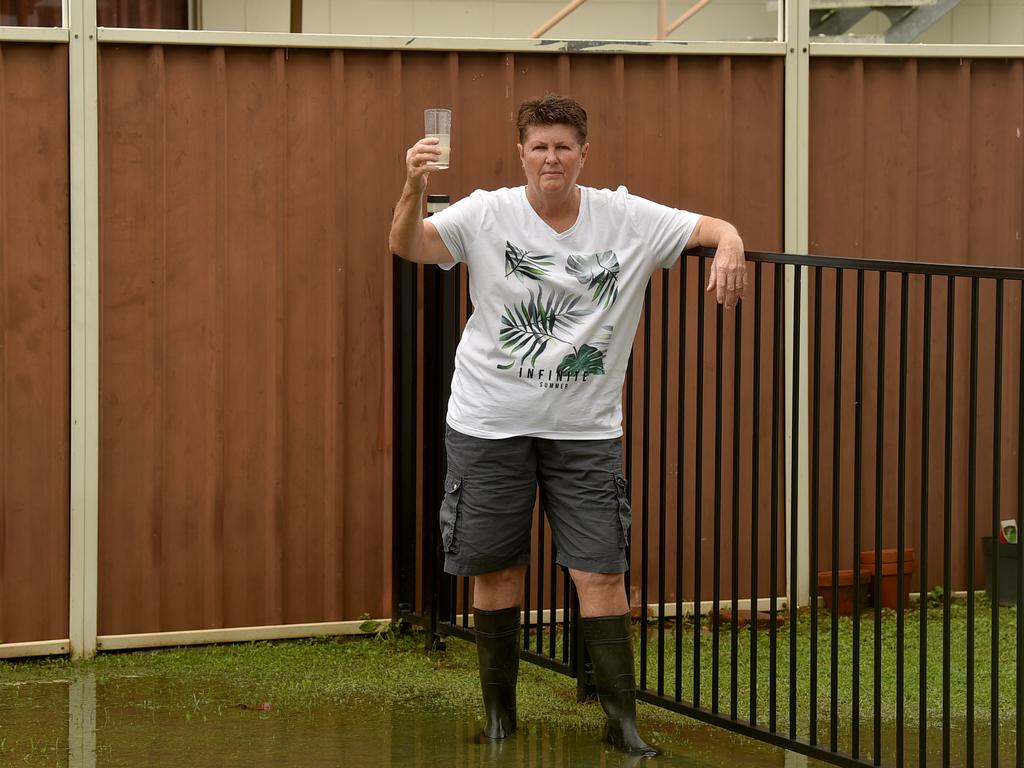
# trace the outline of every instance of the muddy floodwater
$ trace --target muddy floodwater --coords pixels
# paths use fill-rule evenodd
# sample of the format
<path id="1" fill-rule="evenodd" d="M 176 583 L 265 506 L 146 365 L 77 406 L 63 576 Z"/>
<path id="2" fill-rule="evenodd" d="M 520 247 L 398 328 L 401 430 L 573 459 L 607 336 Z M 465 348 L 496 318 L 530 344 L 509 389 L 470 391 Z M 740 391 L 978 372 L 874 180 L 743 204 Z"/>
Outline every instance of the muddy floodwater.
<path id="1" fill-rule="evenodd" d="M 105 677 L 100 683 L 90 671 L 75 670 L 76 675 L 54 681 L 5 683 L 0 677 L 0 766 L 68 766 L 72 768 L 159 766 L 194 768 L 236 766 L 272 766 L 279 768 L 322 766 L 496 767 L 503 766 L 694 766 L 814 766 L 823 764 L 689 721 L 671 733 L 648 733 L 664 752 L 661 757 L 639 761 L 602 744 L 593 730 L 564 732 L 547 725 L 524 723 L 513 737 L 500 743 L 480 743 L 478 723 L 402 706 L 369 704 L 310 708 L 275 706 L 273 702 L 218 700 L 205 689 L 202 697 L 190 691 L 189 679 L 163 679 L 146 676 Z"/>

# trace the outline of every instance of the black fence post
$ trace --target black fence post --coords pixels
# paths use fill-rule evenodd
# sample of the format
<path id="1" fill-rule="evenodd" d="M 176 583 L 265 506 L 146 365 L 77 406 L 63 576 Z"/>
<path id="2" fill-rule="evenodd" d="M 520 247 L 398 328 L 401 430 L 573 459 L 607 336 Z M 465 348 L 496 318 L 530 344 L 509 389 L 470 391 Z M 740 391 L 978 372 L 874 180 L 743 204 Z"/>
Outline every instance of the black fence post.
<path id="1" fill-rule="evenodd" d="M 437 309 L 439 314 L 437 324 L 439 356 L 435 367 L 436 383 L 436 425 L 434 449 L 438 473 L 438 484 L 443 493 L 446 470 L 446 415 L 454 369 L 455 353 L 461 331 L 460 314 L 460 268 L 457 264 L 453 269 L 445 270 L 435 268 L 439 293 Z M 445 574 L 443 569 L 444 555 L 438 540 L 436 579 L 436 604 L 438 621 L 453 625 L 456 621 L 456 577 Z M 428 211 L 435 205 L 433 212 L 449 204 L 447 195 L 429 195 L 428 200 Z M 436 500 L 431 515 L 432 525 L 437 529 Z"/>
<path id="2" fill-rule="evenodd" d="M 593 667 L 586 646 L 582 631 L 578 594 L 573 584 L 570 591 L 571 597 L 571 637 L 573 650 L 570 667 L 572 676 L 577 680 L 577 702 L 597 701 L 597 691 L 593 676 Z"/>
<path id="3" fill-rule="evenodd" d="M 451 337 L 451 305 L 454 300 L 457 321 L 458 303 L 457 295 L 452 289 L 454 274 L 429 266 L 424 272 L 423 311 L 423 352 L 424 368 L 430 371 L 423 376 L 423 433 L 424 437 L 422 493 L 423 534 L 422 541 L 422 569 L 423 611 L 430 614 L 426 642 L 427 650 L 444 650 L 446 645 L 439 625 L 444 621 L 452 622 L 453 614 L 449 589 L 444 588 L 446 579 L 443 570 L 444 555 L 438 530 L 437 511 L 444 489 L 444 479 L 446 468 L 444 423 L 454 359 L 454 341 Z M 442 210 L 449 205 L 449 195 L 427 195 L 427 216 Z"/>
<path id="4" fill-rule="evenodd" d="M 400 625 L 404 618 L 415 614 L 416 568 L 416 481 L 417 473 L 416 410 L 417 296 L 417 266 L 394 255 L 393 309 L 394 327 L 393 363 L 395 372 L 393 434 L 393 601 L 392 618 Z"/>

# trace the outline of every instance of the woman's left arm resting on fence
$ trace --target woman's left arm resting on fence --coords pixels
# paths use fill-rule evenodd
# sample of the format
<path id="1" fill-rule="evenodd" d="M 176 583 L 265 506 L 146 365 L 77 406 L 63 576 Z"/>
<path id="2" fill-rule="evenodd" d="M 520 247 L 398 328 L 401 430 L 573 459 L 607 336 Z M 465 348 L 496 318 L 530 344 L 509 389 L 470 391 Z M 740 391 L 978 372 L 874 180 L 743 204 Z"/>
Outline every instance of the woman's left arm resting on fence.
<path id="1" fill-rule="evenodd" d="M 716 254 L 711 266 L 709 279 L 706 291 L 716 291 L 716 300 L 728 309 L 734 307 L 742 297 L 746 284 L 746 263 L 742 239 L 733 225 L 723 220 L 703 215 L 699 220 L 687 243 L 687 249 L 699 246 L 716 248 Z"/>

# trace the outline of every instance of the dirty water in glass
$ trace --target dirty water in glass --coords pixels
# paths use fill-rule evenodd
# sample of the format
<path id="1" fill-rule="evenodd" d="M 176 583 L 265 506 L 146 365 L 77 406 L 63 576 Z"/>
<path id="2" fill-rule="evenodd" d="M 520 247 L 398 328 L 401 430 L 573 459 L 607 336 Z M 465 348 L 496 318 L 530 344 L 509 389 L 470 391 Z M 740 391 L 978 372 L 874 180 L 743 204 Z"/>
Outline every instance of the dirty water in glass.
<path id="1" fill-rule="evenodd" d="M 479 768 L 569 766 L 616 768 L 627 766 L 821 766 L 817 762 L 682 718 L 678 733 L 650 733 L 665 754 L 650 760 L 633 759 L 601 743 L 595 732 L 563 732 L 544 725 L 524 723 L 514 737 L 499 743 L 479 743 L 479 723 L 405 708 L 355 707 L 277 708 L 266 702 L 217 702 L 196 698 L 192 706 L 188 681 L 142 677 L 107 678 L 98 684 L 93 674 L 85 670 L 73 678 L 46 682 L 0 683 L 0 766 L 66 766 L 73 768 L 136 766 L 181 766 L 191 768 L 219 766 L 351 766 L 468 767 Z"/>

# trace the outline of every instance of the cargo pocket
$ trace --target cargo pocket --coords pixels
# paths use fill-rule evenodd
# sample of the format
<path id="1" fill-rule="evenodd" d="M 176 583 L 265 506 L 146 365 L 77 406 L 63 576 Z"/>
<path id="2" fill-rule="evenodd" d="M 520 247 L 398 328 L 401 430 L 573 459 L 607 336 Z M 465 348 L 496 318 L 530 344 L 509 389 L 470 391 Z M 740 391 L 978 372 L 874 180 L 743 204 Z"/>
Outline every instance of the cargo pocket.
<path id="1" fill-rule="evenodd" d="M 458 554 L 459 546 L 456 538 L 456 534 L 459 512 L 459 505 L 462 489 L 462 478 L 452 472 L 448 472 L 445 479 L 444 488 L 444 495 L 440 510 L 440 523 L 442 538 L 443 550 L 450 554 Z"/>
<path id="2" fill-rule="evenodd" d="M 631 508 L 629 499 L 628 486 L 627 482 L 623 476 L 616 474 L 614 478 L 616 489 L 616 499 L 619 522 L 621 531 L 620 547 L 628 547 L 630 542 L 631 517 Z"/>

